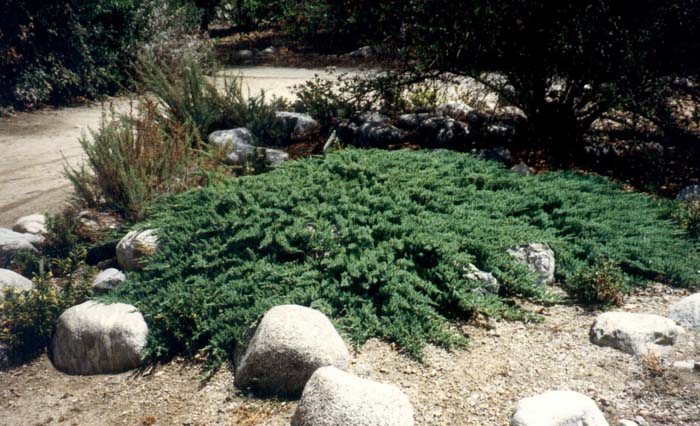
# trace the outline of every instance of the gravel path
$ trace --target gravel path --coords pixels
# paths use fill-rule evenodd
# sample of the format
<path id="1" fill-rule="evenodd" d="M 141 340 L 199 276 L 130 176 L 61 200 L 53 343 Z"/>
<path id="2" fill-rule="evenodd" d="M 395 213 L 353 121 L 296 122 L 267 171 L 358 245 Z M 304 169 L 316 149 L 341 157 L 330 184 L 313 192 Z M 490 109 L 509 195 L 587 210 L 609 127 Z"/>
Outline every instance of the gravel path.
<path id="1" fill-rule="evenodd" d="M 476 425 L 487 426 L 508 425 L 517 399 L 553 389 L 567 389 L 581 392 L 593 398 L 603 410 L 611 425 L 617 425 L 617 419 L 641 417 L 647 426 L 700 426 L 700 374 L 673 370 L 652 371 L 633 357 L 609 348 L 601 348 L 588 343 L 588 330 L 596 314 L 574 306 L 528 307 L 543 314 L 544 322 L 532 324 L 497 322 L 485 327 L 463 326 L 461 330 L 472 338 L 469 348 L 451 352 L 432 347 L 426 348 L 426 363 L 419 363 L 399 353 L 389 344 L 376 340 L 369 341 L 354 355 L 351 368 L 356 374 L 397 385 L 407 393 L 415 408 L 417 425 Z M 177 359 L 145 375 L 126 374 L 106 376 L 76 377 L 57 372 L 45 356 L 31 364 L 5 372 L 0 372 L 0 425 L 259 425 L 278 426 L 287 425 L 296 405 L 295 401 L 252 399 L 234 389 L 232 368 L 225 366 L 204 386 L 198 381 L 202 366 Z M 665 313 L 668 305 L 683 296 L 683 292 L 661 286 L 630 298 L 623 311 Z M 677 347 L 673 359 L 700 359 L 699 337 L 688 334 Z"/>

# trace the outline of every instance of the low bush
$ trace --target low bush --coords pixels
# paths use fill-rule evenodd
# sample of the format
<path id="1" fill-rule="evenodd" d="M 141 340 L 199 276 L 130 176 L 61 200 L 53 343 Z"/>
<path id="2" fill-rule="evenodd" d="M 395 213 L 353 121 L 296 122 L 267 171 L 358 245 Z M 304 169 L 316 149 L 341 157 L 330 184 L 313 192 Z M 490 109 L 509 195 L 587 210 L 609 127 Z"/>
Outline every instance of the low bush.
<path id="1" fill-rule="evenodd" d="M 216 87 L 217 79 L 209 80 L 203 67 L 193 59 L 186 57 L 174 64 L 164 64 L 143 56 L 140 62 L 137 78 L 143 91 L 155 96 L 169 120 L 181 123 L 192 123 L 197 139 L 205 141 L 210 133 L 215 130 L 239 127 L 247 127 L 253 134 L 259 143 L 266 145 L 276 145 L 282 141 L 282 127 L 275 119 L 275 111 L 286 108 L 284 101 L 277 99 L 268 100 L 263 92 L 244 96 L 241 78 L 224 76 L 220 82 L 224 89 L 220 92 Z"/>
<path id="2" fill-rule="evenodd" d="M 700 202 L 680 202 L 678 205 L 678 209 L 675 214 L 675 218 L 680 224 L 682 229 L 691 237 L 700 239 Z"/>
<path id="3" fill-rule="evenodd" d="M 114 93 L 125 80 L 128 65 L 140 39 L 139 26 L 135 24 L 140 2 L 136 0 L 93 0 L 80 2 L 73 0 L 63 0 L 56 2 L 5 0 L 0 5 L 3 11 L 0 21 L 2 32 L 0 39 L 0 49 L 3 53 L 0 63 L 0 73 L 3 77 L 3 83 L 0 89 L 0 104 L 24 107 L 30 107 L 45 103 L 59 103 L 73 100 L 80 97 L 94 97 L 100 94 Z"/>
<path id="4" fill-rule="evenodd" d="M 66 173 L 75 188 L 79 203 L 92 207 L 104 204 L 131 219 L 138 219 L 145 205 L 164 193 L 181 191 L 196 184 L 201 175 L 197 170 L 198 158 L 194 153 L 198 143 L 191 125 L 162 117 L 154 103 L 145 100 L 138 103 L 138 112 L 117 117 L 112 111 L 110 118 L 104 117 L 99 129 L 91 132 L 91 138 L 84 136 L 80 141 L 87 158 L 87 166 L 66 169 Z"/>
<path id="5" fill-rule="evenodd" d="M 481 161 L 464 154 L 424 151 L 345 150 L 332 155 L 287 163 L 267 174 L 242 178 L 178 195 L 152 208 L 148 226 L 158 228 L 162 246 L 148 267 L 109 297 L 139 306 L 150 324 L 149 354 L 157 356 L 206 350 L 213 365 L 229 357 L 249 326 L 274 305 L 292 303 L 316 307 L 334 319 L 341 330 L 356 344 L 375 336 L 393 341 L 410 353 L 419 356 L 426 341 L 448 347 L 466 341 L 450 324 L 480 313 L 493 317 L 533 318 L 517 306 L 514 297 L 551 300 L 545 287 L 538 286 L 532 272 L 506 254 L 509 247 L 531 242 L 549 243 L 557 255 L 557 279 L 566 283 L 578 271 L 604 258 L 616 263 L 633 286 L 654 278 L 685 286 L 699 285 L 700 246 L 679 233 L 663 205 L 645 195 L 626 192 L 603 178 L 563 172 L 522 177 L 494 163 Z M 465 276 L 469 262 L 494 275 L 502 285 L 498 294 L 491 294 Z"/>
<path id="6" fill-rule="evenodd" d="M 606 307 L 618 307 L 624 305 L 624 295 L 626 288 L 626 279 L 624 274 L 617 264 L 610 261 L 599 261 L 572 275 L 567 284 L 570 293 L 583 303 L 599 305 Z"/>
<path id="7" fill-rule="evenodd" d="M 129 77 L 133 70 L 134 63 L 139 54 L 150 54 L 165 63 L 171 63 L 177 58 L 187 55 L 204 64 L 212 63 L 213 50 L 206 37 L 198 34 L 200 15 L 192 2 L 177 0 L 62 0 L 55 2 L 12 0 L 1 0 L 0 33 L 0 73 L 3 77 L 3 83 L 0 87 L 0 106 L 27 108 L 49 103 L 58 104 L 114 93 L 130 85 Z"/>
<path id="8" fill-rule="evenodd" d="M 11 361 L 21 361 L 31 358 L 39 353 L 49 344 L 55 325 L 60 314 L 68 308 L 86 300 L 90 293 L 90 282 L 80 274 L 60 280 L 55 280 L 50 273 L 35 276 L 33 289 L 21 292 L 5 291 L 4 300 L 0 301 L 0 341 L 10 349 Z"/>

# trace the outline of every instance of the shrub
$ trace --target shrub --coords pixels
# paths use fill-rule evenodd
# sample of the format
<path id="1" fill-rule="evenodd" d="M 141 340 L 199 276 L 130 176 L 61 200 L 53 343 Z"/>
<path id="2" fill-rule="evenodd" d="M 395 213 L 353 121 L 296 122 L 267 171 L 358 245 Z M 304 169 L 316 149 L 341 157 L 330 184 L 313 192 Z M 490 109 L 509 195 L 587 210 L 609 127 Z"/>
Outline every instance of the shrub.
<path id="1" fill-rule="evenodd" d="M 149 321 L 151 356 L 207 351 L 214 364 L 230 356 L 245 330 L 273 305 L 292 303 L 315 307 L 333 318 L 341 330 L 356 344 L 375 336 L 393 341 L 410 353 L 418 356 L 425 342 L 448 346 L 465 342 L 450 324 L 483 312 L 492 317 L 531 318 L 512 298 L 551 299 L 531 271 L 506 254 L 507 248 L 530 242 L 547 242 L 557 255 L 557 278 L 567 283 L 574 273 L 604 257 L 619 265 L 632 286 L 656 278 L 681 285 L 698 286 L 699 245 L 678 235 L 662 207 L 650 197 L 624 191 L 606 179 L 572 173 L 551 173 L 523 178 L 493 163 L 450 152 L 351 150 L 289 163 L 263 175 L 242 178 L 178 195 L 152 209 L 148 227 L 158 227 L 162 245 L 149 266 L 109 298 L 137 305 Z M 463 276 L 469 262 L 494 275 L 502 285 L 498 295 L 485 293 L 479 284 Z"/>
<path id="2" fill-rule="evenodd" d="M 3 12 L 0 21 L 2 32 L 0 39 L 0 51 L 4 52 L 0 62 L 0 72 L 4 79 L 0 92 L 0 104 L 28 107 L 43 103 L 60 103 L 84 96 L 93 97 L 105 93 L 114 93 L 125 80 L 124 68 L 128 66 L 140 36 L 135 20 L 139 4 L 139 0 L 96 0 L 84 1 L 66 0 L 51 2 L 4 0 L 0 5 Z"/>
<path id="3" fill-rule="evenodd" d="M 624 274 L 617 264 L 611 261 L 599 261 L 590 266 L 584 267 L 583 269 L 572 276 L 566 286 L 573 295 L 582 303 L 601 305 L 605 307 L 613 306 L 618 307 L 624 305 L 624 295 L 626 287 L 626 280 Z"/>
<path id="4" fill-rule="evenodd" d="M 155 58 L 158 62 L 167 66 L 175 66 L 181 62 L 182 58 L 189 58 L 207 69 L 213 69 L 215 61 L 213 45 L 206 33 L 200 31 L 200 27 L 202 15 L 193 2 L 188 0 L 141 0 L 141 5 L 138 16 L 138 25 L 142 27 L 143 40 L 137 52 L 139 56 Z"/>
<path id="5" fill-rule="evenodd" d="M 267 100 L 264 92 L 254 95 L 245 96 L 243 92 L 242 81 L 239 77 L 223 77 L 223 94 L 216 88 L 216 81 L 211 82 L 207 79 L 203 67 L 194 60 L 188 57 L 182 58 L 178 64 L 161 64 L 152 59 L 143 57 L 140 63 L 138 77 L 142 90 L 156 96 L 169 120 L 181 123 L 192 123 L 198 139 L 205 140 L 212 131 L 219 129 L 228 129 L 236 127 L 248 127 L 260 144 L 273 145 L 282 142 L 283 130 L 280 123 L 275 120 L 275 110 L 287 108 L 285 102 L 279 99 Z"/>
<path id="6" fill-rule="evenodd" d="M 158 63 L 154 58 L 142 57 L 139 62 L 137 77 L 139 84 L 144 92 L 154 95 L 161 105 L 168 120 L 179 123 L 188 123 L 192 125 L 198 139 L 203 140 L 213 128 L 214 124 L 221 120 L 221 111 L 216 102 L 218 95 L 215 87 L 209 83 L 202 67 L 189 57 L 181 58 L 178 62 L 171 64 Z"/>
<path id="7" fill-rule="evenodd" d="M 680 202 L 678 205 L 678 209 L 675 215 L 676 220 L 680 223 L 682 229 L 690 236 L 694 238 L 700 238 L 700 202 Z"/>
<path id="8" fill-rule="evenodd" d="M 90 289 L 89 279 L 72 277 L 59 281 L 54 280 L 51 273 L 35 276 L 33 289 L 22 292 L 6 291 L 4 300 L 0 301 L 0 341 L 9 348 L 13 361 L 20 361 L 28 359 L 36 355 L 47 346 L 50 341 L 56 321 L 62 312 L 68 308 L 86 300 L 89 295 Z"/>
<path id="9" fill-rule="evenodd" d="M 154 103 L 145 100 L 138 103 L 138 113 L 116 117 L 113 112 L 110 118 L 104 117 L 99 129 L 91 132 L 91 138 L 83 137 L 80 142 L 87 156 L 87 161 L 90 170 L 68 168 L 66 172 L 82 202 L 89 204 L 103 202 L 126 217 L 134 219 L 140 217 L 143 206 L 161 194 L 180 191 L 194 184 L 199 176 L 195 171 L 196 158 L 194 152 L 197 143 L 191 126 L 162 117 Z"/>

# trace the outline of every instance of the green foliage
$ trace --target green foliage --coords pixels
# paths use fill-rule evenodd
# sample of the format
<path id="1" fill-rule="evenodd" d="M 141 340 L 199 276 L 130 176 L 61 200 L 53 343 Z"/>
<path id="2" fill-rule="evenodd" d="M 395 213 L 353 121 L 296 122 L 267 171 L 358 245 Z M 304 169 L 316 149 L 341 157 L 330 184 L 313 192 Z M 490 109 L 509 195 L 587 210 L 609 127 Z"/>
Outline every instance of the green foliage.
<path id="1" fill-rule="evenodd" d="M 227 129 L 235 127 L 245 127 L 249 129 L 260 145 L 267 146 L 284 144 L 287 132 L 282 123 L 276 120 L 276 111 L 285 110 L 289 108 L 285 100 L 278 98 L 268 100 L 264 92 L 254 95 L 250 94 L 244 95 L 242 78 L 236 78 L 232 79 L 225 77 L 223 83 L 224 88 L 222 93 L 217 92 L 214 101 L 220 112 L 220 119 L 216 124 L 217 128 Z"/>
<path id="2" fill-rule="evenodd" d="M 567 287 L 570 293 L 583 303 L 601 305 L 605 307 L 618 307 L 624 305 L 624 295 L 626 288 L 626 278 L 622 270 L 614 262 L 608 261 L 600 261 L 595 263 L 591 266 L 587 266 L 573 275 L 567 283 Z"/>
<path id="3" fill-rule="evenodd" d="M 314 307 L 329 315 L 354 343 L 378 336 L 395 342 L 418 357 L 426 341 L 448 347 L 465 341 L 449 324 L 483 313 L 495 317 L 532 318 L 511 299 L 516 295 L 537 300 L 550 298 L 546 288 L 538 286 L 532 272 L 505 253 L 509 247 L 531 242 L 549 243 L 557 255 L 557 279 L 567 282 L 576 272 L 604 257 L 618 264 L 632 285 L 642 283 L 646 276 L 692 287 L 700 284 L 697 268 L 700 252 L 697 243 L 683 238 L 663 209 L 649 196 L 625 192 L 605 179 L 572 173 L 554 173 L 524 177 L 468 155 L 439 151 L 409 151 L 347 150 L 322 157 L 287 163 L 269 173 L 184 193 L 152 208 L 149 227 L 158 228 L 162 246 L 143 273 L 130 275 L 130 281 L 109 298 L 139 306 L 150 324 L 150 355 L 163 357 L 173 353 L 193 353 L 205 348 L 215 365 L 230 355 L 246 329 L 274 304 L 293 303 Z M 502 285 L 498 295 L 483 292 L 480 285 L 464 276 L 469 262 L 494 275 Z"/>
<path id="4" fill-rule="evenodd" d="M 283 132 L 280 124 L 275 119 L 275 111 L 285 107 L 284 101 L 277 99 L 267 100 L 264 93 L 245 96 L 243 92 L 242 81 L 239 77 L 223 77 L 223 94 L 216 87 L 216 81 L 210 82 L 207 78 L 201 65 L 187 56 L 175 64 L 161 64 L 149 58 L 141 58 L 138 76 L 142 90 L 156 96 L 169 120 L 181 123 L 192 123 L 200 140 L 205 140 L 212 131 L 219 129 L 228 129 L 236 127 L 247 127 L 261 144 L 274 145 L 281 142 Z"/>
<path id="5" fill-rule="evenodd" d="M 680 202 L 678 205 L 678 209 L 675 213 L 675 218 L 679 223 L 684 231 L 690 236 L 697 239 L 700 239 L 700 202 Z"/>
<path id="6" fill-rule="evenodd" d="M 0 21 L 0 51 L 4 53 L 0 59 L 0 72 L 4 80 L 0 90 L 0 105 L 30 106 L 50 102 L 63 102 L 83 96 L 93 97 L 103 93 L 112 93 L 124 82 L 125 70 L 140 39 L 139 26 L 135 22 L 140 0 L 91 0 L 87 1 L 65 0 L 54 2 L 3 0 L 0 5 L 3 11 Z"/>
<path id="7" fill-rule="evenodd" d="M 150 57 L 142 57 L 139 62 L 137 78 L 143 91 L 154 95 L 162 106 L 168 119 L 174 122 L 192 124 L 200 140 L 206 138 L 215 123 L 221 120 L 221 112 L 216 103 L 218 95 L 215 87 L 209 83 L 203 69 L 192 59 L 187 57 L 175 64 L 162 64 Z"/>
<path id="8" fill-rule="evenodd" d="M 20 361 L 33 357 L 46 347 L 50 341 L 56 321 L 62 312 L 68 308 L 86 300 L 90 291 L 90 282 L 83 277 L 79 278 L 71 276 L 63 280 L 54 280 L 51 273 L 35 276 L 33 288 L 24 292 L 6 291 L 4 295 L 4 300 L 0 300 L 0 341 L 9 348 L 13 361 Z"/>
<path id="9" fill-rule="evenodd" d="M 109 120 L 104 116 L 99 129 L 91 132 L 91 138 L 83 137 L 80 141 L 87 158 L 90 170 L 66 168 L 67 176 L 74 186 L 80 202 L 96 208 L 95 203 L 104 203 L 128 218 L 139 218 L 145 205 L 164 193 L 181 191 L 195 183 L 200 175 L 194 172 L 198 161 L 193 151 L 197 142 L 191 126 L 162 117 L 156 105 L 148 101 L 142 101 L 138 107 L 138 115 L 115 116 L 113 112 Z"/>

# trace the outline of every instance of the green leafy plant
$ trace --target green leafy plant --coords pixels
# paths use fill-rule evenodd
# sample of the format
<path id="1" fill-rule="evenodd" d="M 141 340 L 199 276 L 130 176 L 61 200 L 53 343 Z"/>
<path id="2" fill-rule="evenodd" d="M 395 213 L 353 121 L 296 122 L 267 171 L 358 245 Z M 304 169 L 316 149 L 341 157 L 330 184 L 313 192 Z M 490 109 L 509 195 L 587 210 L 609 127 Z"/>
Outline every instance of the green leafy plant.
<path id="1" fill-rule="evenodd" d="M 678 205 L 678 209 L 675 214 L 675 218 L 679 223 L 682 229 L 690 236 L 694 238 L 700 238 L 700 202 L 680 202 Z"/>
<path id="2" fill-rule="evenodd" d="M 275 111 L 288 108 L 284 100 L 275 98 L 269 100 L 263 92 L 256 94 L 244 93 L 241 77 L 235 76 L 224 76 L 219 79 L 208 80 L 203 68 L 195 61 L 187 57 L 174 64 L 164 64 L 145 57 L 140 60 L 140 70 L 137 76 L 140 86 L 145 92 L 155 95 L 167 118 L 171 121 L 181 123 L 191 123 L 199 140 L 205 141 L 213 130 L 246 127 L 251 131 L 258 143 L 265 145 L 276 145 L 284 142 L 284 130 L 281 125 L 275 118 Z M 222 84 L 222 91 L 217 90 L 217 83 Z"/>
<path id="3" fill-rule="evenodd" d="M 145 204 L 164 193 L 180 191 L 196 184 L 199 175 L 194 172 L 196 165 L 195 149 L 197 141 L 191 126 L 161 116 L 157 106 L 152 101 L 144 100 L 138 104 L 138 113 L 121 116 L 117 116 L 112 112 L 111 118 L 104 117 L 99 129 L 91 132 L 91 138 L 83 137 L 80 142 L 88 158 L 89 172 L 84 168 L 66 168 L 66 174 L 76 189 L 76 194 L 82 202 L 92 207 L 102 202 L 129 218 L 138 218 Z"/>
<path id="4" fill-rule="evenodd" d="M 517 299 L 552 300 L 546 288 L 538 285 L 533 272 L 507 255 L 508 248 L 531 242 L 544 242 L 554 249 L 557 260 L 557 279 L 567 283 L 576 272 L 604 257 L 618 264 L 632 287 L 653 279 L 690 287 L 700 284 L 697 268 L 700 252 L 696 243 L 678 234 L 661 206 L 649 196 L 626 192 L 603 178 L 572 173 L 548 173 L 523 178 L 493 163 L 450 152 L 357 150 L 349 149 L 325 156 L 287 163 L 264 175 L 245 177 L 178 195 L 150 209 L 149 226 L 158 228 L 162 246 L 144 271 L 130 276 L 130 281 L 108 298 L 136 305 L 149 321 L 151 356 L 206 351 L 213 365 L 229 357 L 249 326 L 274 305 L 292 303 L 315 307 L 333 318 L 341 331 L 357 344 L 373 336 L 390 340 L 417 357 L 426 342 L 449 347 L 466 341 L 451 325 L 480 313 L 493 317 L 532 319 L 533 315 L 518 308 Z M 496 295 L 464 274 L 469 264 L 494 274 L 501 286 Z"/>
<path id="5" fill-rule="evenodd" d="M 574 274 L 567 283 L 567 287 L 572 294 L 580 301 L 587 304 L 601 305 L 605 307 L 618 307 L 624 305 L 624 295 L 627 287 L 626 282 L 627 280 L 623 272 L 615 262 L 607 260 L 595 262 L 592 266 L 584 267 L 582 270 Z"/>
<path id="6" fill-rule="evenodd" d="M 60 280 L 54 279 L 51 273 L 42 274 L 34 277 L 32 289 L 21 292 L 5 291 L 4 300 L 0 300 L 0 341 L 9 348 L 13 361 L 22 361 L 35 356 L 47 346 L 50 341 L 57 319 L 64 310 L 86 300 L 90 293 L 90 287 L 89 280 L 73 276 Z"/>

